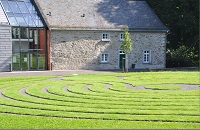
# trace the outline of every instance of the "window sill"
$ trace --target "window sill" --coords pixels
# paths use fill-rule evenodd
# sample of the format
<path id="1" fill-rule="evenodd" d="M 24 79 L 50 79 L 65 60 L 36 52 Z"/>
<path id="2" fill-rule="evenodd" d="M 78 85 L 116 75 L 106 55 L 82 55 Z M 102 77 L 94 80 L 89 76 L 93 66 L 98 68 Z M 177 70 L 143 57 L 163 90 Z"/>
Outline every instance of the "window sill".
<path id="1" fill-rule="evenodd" d="M 102 39 L 103 42 L 110 42 L 112 40 L 108 39 Z"/>
<path id="2" fill-rule="evenodd" d="M 110 62 L 100 62 L 100 64 L 108 64 Z"/>
<path id="3" fill-rule="evenodd" d="M 143 62 L 143 64 L 152 64 L 149 62 Z"/>

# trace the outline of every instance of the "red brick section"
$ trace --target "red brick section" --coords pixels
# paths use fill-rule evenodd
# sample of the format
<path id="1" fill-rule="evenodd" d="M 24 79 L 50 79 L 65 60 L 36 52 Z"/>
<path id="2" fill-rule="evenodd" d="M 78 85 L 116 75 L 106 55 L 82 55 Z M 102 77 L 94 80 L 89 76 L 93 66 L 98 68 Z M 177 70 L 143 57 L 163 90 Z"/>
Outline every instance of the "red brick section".
<path id="1" fill-rule="evenodd" d="M 45 30 L 41 30 L 39 31 L 40 41 L 40 49 L 42 49 L 41 52 L 41 54 L 45 55 L 46 49 L 46 41 Z"/>
<path id="2" fill-rule="evenodd" d="M 48 68 L 46 69 L 51 70 L 52 66 L 51 65 L 51 53 L 52 49 L 51 36 L 51 31 L 49 30 L 47 30 L 47 52 L 48 64 Z"/>
<path id="3" fill-rule="evenodd" d="M 52 47 L 51 42 L 51 31 L 49 30 L 41 30 L 39 31 L 40 39 L 40 49 L 42 49 L 41 52 L 41 54 L 44 54 L 48 60 L 47 66 L 47 70 L 51 70 L 51 56 L 50 58 L 51 54 L 51 45 Z"/>

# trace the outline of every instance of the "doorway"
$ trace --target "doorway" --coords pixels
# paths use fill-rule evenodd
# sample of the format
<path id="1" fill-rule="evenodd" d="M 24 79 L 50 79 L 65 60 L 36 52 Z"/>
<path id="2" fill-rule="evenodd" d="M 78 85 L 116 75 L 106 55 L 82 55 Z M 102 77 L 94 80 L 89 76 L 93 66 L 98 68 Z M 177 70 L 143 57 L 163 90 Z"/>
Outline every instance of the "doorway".
<path id="1" fill-rule="evenodd" d="M 13 54 L 12 59 L 12 70 L 15 71 L 27 71 L 40 70 L 44 70 L 47 68 L 46 59 L 47 58 L 46 51 L 46 33 L 45 29 L 41 28 L 25 28 L 13 27 L 12 30 L 12 50 Z"/>
<path id="2" fill-rule="evenodd" d="M 29 53 L 21 53 L 21 59 L 20 57 L 21 63 L 21 65 L 20 70 L 29 70 Z"/>
<path id="3" fill-rule="evenodd" d="M 12 67 L 15 72 L 15 70 L 28 71 L 41 70 L 45 70 L 45 56 L 37 52 L 23 52 L 13 55 L 13 65 Z"/>
<path id="4" fill-rule="evenodd" d="M 125 55 L 124 51 L 120 50 L 119 53 L 119 68 L 122 69 L 122 68 L 125 69 L 126 64 L 125 63 L 126 53 Z"/>

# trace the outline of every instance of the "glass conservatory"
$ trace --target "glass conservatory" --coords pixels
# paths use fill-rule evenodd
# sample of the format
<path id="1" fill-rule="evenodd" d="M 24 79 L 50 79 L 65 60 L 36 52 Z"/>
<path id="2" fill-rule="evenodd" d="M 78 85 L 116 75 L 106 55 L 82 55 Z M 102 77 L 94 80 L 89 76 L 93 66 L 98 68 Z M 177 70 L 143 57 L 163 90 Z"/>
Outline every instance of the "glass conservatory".
<path id="1" fill-rule="evenodd" d="M 12 69 L 13 71 L 18 70 L 45 70 L 47 67 L 47 47 L 46 49 L 47 43 L 46 37 L 47 35 L 47 27 L 38 10 L 32 0 L 0 0 L 0 3 L 5 13 L 10 25 L 12 26 Z"/>

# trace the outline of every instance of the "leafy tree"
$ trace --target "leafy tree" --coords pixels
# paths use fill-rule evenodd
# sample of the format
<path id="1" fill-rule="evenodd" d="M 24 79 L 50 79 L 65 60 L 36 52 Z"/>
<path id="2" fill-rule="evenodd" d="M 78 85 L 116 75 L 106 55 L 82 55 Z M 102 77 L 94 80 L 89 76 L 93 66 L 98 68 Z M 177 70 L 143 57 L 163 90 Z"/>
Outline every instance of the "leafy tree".
<path id="1" fill-rule="evenodd" d="M 197 61 L 191 60 L 195 57 L 198 57 L 198 55 L 195 55 L 194 50 L 194 48 L 188 48 L 183 45 L 181 46 L 177 49 L 172 49 L 167 51 L 167 67 L 175 67 L 173 66 L 180 67 L 189 67 L 193 65 L 197 65 L 198 63 Z"/>
<path id="2" fill-rule="evenodd" d="M 168 39 L 169 43 L 167 45 L 167 50 L 171 50 L 171 52 L 178 52 L 174 50 L 181 49 L 183 45 L 184 46 L 193 53 L 194 57 L 189 57 L 194 61 L 191 63 L 194 63 L 198 61 L 199 57 L 199 0 L 146 0 L 147 2 L 152 8 L 164 24 L 169 28 L 170 32 L 169 36 L 168 34 Z M 173 67 L 177 67 L 175 63 L 174 66 L 170 66 Z M 195 64 L 190 64 L 190 66 L 194 66 Z M 188 63 L 186 63 L 185 66 L 188 66 Z M 182 52 L 182 55 L 184 55 L 184 52 Z M 179 55 L 177 54 L 178 55 L 173 55 L 175 56 Z M 171 57 L 166 57 L 169 58 Z"/>
<path id="3" fill-rule="evenodd" d="M 125 65 L 126 71 L 127 73 L 128 71 L 128 58 L 127 54 L 131 52 L 133 49 L 132 40 L 131 40 L 128 26 L 125 27 L 124 36 L 124 40 L 123 40 L 121 48 L 124 52 L 126 56 L 125 60 L 126 66 Z"/>

